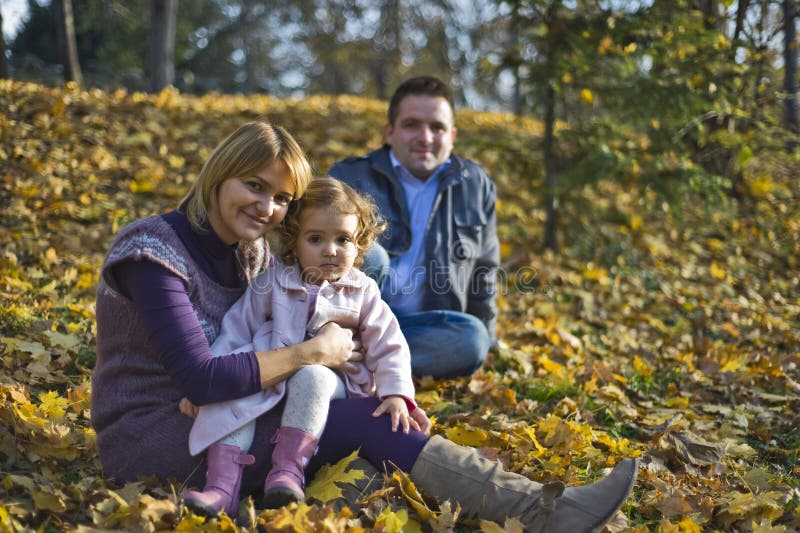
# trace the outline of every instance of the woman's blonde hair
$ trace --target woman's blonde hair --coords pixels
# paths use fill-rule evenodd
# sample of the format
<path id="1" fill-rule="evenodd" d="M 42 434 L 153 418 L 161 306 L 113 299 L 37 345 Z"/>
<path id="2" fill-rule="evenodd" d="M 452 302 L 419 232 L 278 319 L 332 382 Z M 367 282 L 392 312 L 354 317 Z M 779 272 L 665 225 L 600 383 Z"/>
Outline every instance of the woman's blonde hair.
<path id="1" fill-rule="evenodd" d="M 311 167 L 305 154 L 293 137 L 282 127 L 260 120 L 244 124 L 217 146 L 202 168 L 198 177 L 182 201 L 180 209 L 184 212 L 195 230 L 202 232 L 210 211 L 218 208 L 217 190 L 219 185 L 230 178 L 248 176 L 277 161 L 285 163 L 291 175 L 295 189 L 295 198 L 301 197 L 305 191 L 311 178 Z"/>
<path id="2" fill-rule="evenodd" d="M 296 262 L 296 252 L 300 226 L 300 216 L 304 210 L 313 208 L 328 209 L 339 215 L 356 215 L 358 222 L 354 239 L 357 250 L 354 266 L 358 267 L 362 264 L 364 251 L 375 242 L 378 236 L 384 231 L 386 224 L 380 219 L 378 209 L 369 197 L 363 196 L 342 181 L 327 176 L 311 180 L 302 198 L 293 203 L 282 224 L 280 234 L 280 256 L 285 264 L 290 265 Z"/>

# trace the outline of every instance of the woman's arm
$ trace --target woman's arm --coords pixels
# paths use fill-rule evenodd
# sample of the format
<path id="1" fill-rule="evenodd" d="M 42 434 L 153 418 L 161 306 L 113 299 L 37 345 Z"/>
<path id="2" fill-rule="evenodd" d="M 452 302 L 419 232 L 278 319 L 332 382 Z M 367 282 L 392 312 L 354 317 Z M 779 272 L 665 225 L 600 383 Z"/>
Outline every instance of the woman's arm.
<path id="1" fill-rule="evenodd" d="M 113 267 L 112 274 L 121 293 L 130 299 L 135 307 L 144 329 L 166 371 L 187 398 L 197 405 L 228 400 L 252 394 L 261 390 L 258 360 L 253 352 L 233 353 L 230 357 L 214 358 L 183 281 L 176 275 L 152 261 L 127 261 Z"/>
<path id="2" fill-rule="evenodd" d="M 315 337 L 298 344 L 268 351 L 256 352 L 257 357 L 261 371 L 261 382 L 264 387 L 285 380 L 300 368 L 309 365 L 321 365 L 333 368 L 345 368 L 348 362 L 359 361 L 363 356 L 352 339 L 353 330 L 343 328 L 332 321 L 323 326 Z"/>
<path id="3" fill-rule="evenodd" d="M 149 339 L 154 345 L 166 370 L 187 398 L 197 405 L 201 405 L 244 397 L 283 380 L 305 365 L 318 364 L 329 366 L 340 366 L 353 356 L 352 332 L 333 324 L 326 325 L 315 338 L 296 345 L 269 351 L 233 353 L 228 357 L 214 357 L 190 300 L 183 281 L 177 276 L 158 264 L 146 260 L 126 262 L 115 266 L 112 273 L 121 292 L 132 301 L 140 316 Z"/>

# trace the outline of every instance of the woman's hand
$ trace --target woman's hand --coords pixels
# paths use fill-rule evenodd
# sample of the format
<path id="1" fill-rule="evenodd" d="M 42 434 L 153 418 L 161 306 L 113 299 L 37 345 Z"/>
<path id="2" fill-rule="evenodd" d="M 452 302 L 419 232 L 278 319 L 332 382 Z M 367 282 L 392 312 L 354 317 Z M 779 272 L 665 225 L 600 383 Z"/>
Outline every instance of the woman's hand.
<path id="1" fill-rule="evenodd" d="M 196 418 L 199 412 L 199 408 L 192 403 L 184 396 L 179 403 L 179 409 L 181 413 L 192 418 Z"/>
<path id="2" fill-rule="evenodd" d="M 378 417 L 384 414 L 389 414 L 391 421 L 391 428 L 393 432 L 397 431 L 398 426 L 401 426 L 403 433 L 408 434 L 411 428 L 421 432 L 421 427 L 418 421 L 412 416 L 413 412 L 409 413 L 406 401 L 400 396 L 389 396 L 383 400 L 376 410 L 372 414 L 373 417 Z"/>
<path id="3" fill-rule="evenodd" d="M 346 372 L 353 372 L 354 366 L 350 363 L 364 360 L 360 341 L 354 340 L 352 330 L 344 328 L 333 322 L 329 322 L 322 327 L 313 339 L 318 342 L 317 361 L 313 364 L 318 364 L 333 368 L 339 368 Z"/>

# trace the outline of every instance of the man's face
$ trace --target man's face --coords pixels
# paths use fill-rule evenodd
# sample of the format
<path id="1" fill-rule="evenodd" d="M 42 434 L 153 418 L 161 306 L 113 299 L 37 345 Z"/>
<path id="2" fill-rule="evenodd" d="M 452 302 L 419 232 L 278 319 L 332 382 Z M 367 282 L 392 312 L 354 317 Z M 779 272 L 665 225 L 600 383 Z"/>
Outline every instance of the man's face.
<path id="1" fill-rule="evenodd" d="M 398 161 L 414 175 L 423 180 L 427 179 L 435 170 L 449 158 L 456 135 L 454 124 L 453 111 L 446 98 L 423 95 L 408 95 L 400 102 L 394 124 L 387 124 L 385 128 L 386 143 L 390 145 Z"/>

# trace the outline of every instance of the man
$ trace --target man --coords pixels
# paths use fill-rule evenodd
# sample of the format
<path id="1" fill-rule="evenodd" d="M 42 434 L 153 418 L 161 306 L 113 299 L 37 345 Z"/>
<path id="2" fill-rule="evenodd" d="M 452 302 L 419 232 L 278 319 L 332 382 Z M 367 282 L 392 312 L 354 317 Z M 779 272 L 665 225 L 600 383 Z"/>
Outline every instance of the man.
<path id="1" fill-rule="evenodd" d="M 397 88 L 390 103 L 383 147 L 366 155 L 346 159 L 335 164 L 328 173 L 373 198 L 388 226 L 379 244 L 368 253 L 363 269 L 378 279 L 383 296 L 397 316 L 411 349 L 413 374 L 417 376 L 432 375 L 435 379 L 470 375 L 482 365 L 490 347 L 496 343 L 496 273 L 499 262 L 499 245 L 496 233 L 495 190 L 493 182 L 479 165 L 451 154 L 456 134 L 451 90 L 440 79 L 425 76 L 407 80 Z"/>

